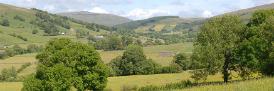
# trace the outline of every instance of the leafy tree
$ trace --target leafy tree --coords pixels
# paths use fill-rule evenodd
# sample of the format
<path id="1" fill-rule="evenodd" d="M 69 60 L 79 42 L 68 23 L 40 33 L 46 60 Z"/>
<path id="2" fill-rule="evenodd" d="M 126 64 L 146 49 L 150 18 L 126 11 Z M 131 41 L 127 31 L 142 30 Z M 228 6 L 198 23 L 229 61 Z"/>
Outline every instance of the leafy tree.
<path id="1" fill-rule="evenodd" d="M 119 57 L 116 58 L 112 60 L 109 64 L 112 69 L 115 73 L 117 75 L 130 75 L 147 74 L 152 74 L 157 73 L 159 72 L 159 68 L 160 66 L 152 61 L 153 60 L 146 59 L 146 56 L 144 55 L 142 47 L 135 45 L 129 45 L 126 49 L 126 50 L 123 54 L 123 56 Z"/>
<path id="2" fill-rule="evenodd" d="M 274 30 L 273 22 L 274 24 L 274 10 L 259 10 L 261 11 L 256 11 L 252 16 L 249 23 L 248 24 L 248 30 L 250 30 L 246 32 L 245 35 L 246 40 L 244 42 L 247 47 L 243 47 L 245 48 L 249 48 L 248 53 L 250 55 L 244 55 L 244 57 L 252 56 L 252 61 L 257 62 L 253 64 L 247 63 L 243 63 L 243 67 L 247 67 L 249 66 L 252 68 L 251 71 L 256 71 L 260 70 L 264 75 L 273 75 L 274 71 L 272 67 L 273 63 L 274 64 L 272 55 L 273 49 L 274 34 L 273 30 Z"/>
<path id="3" fill-rule="evenodd" d="M 221 70 L 223 74 L 224 82 L 228 82 L 230 74 L 229 71 L 230 71 L 232 66 L 233 50 L 236 46 L 238 42 L 239 40 L 240 42 L 240 34 L 243 29 L 243 24 L 237 16 L 222 16 L 224 17 L 220 17 L 214 18 L 205 23 L 201 28 L 201 30 L 199 34 L 198 35 L 197 40 L 195 44 L 195 51 L 194 49 L 195 60 L 200 62 L 202 63 L 198 66 L 202 66 L 209 74 L 215 74 L 219 71 Z"/>
<path id="4" fill-rule="evenodd" d="M 178 64 L 182 69 L 183 70 L 188 70 L 189 68 L 190 63 L 189 65 L 189 63 L 191 62 L 187 61 L 187 59 L 183 53 L 179 53 L 175 55 L 173 59 L 173 63 Z"/>
<path id="5" fill-rule="evenodd" d="M 92 47 L 85 44 L 72 42 L 71 40 L 63 38 L 59 39 L 55 39 L 50 41 L 42 52 L 42 53 L 38 54 L 36 58 L 39 60 L 39 65 L 36 73 L 33 79 L 26 80 L 24 83 L 24 88 L 27 90 L 34 90 L 38 88 L 40 88 L 39 90 L 61 91 L 65 90 L 69 90 L 71 86 L 73 86 L 79 90 L 81 91 L 86 90 L 103 90 L 106 85 L 108 74 L 108 69 L 101 60 L 101 59 L 98 52 Z M 37 83 L 42 85 L 30 84 L 31 81 L 35 81 L 33 82 Z M 31 87 L 33 86 L 39 86 L 37 87 Z"/>
<path id="6" fill-rule="evenodd" d="M 79 38 L 84 38 L 84 37 L 89 35 L 89 32 L 87 31 L 78 29 L 77 31 L 76 29 L 76 37 Z"/>

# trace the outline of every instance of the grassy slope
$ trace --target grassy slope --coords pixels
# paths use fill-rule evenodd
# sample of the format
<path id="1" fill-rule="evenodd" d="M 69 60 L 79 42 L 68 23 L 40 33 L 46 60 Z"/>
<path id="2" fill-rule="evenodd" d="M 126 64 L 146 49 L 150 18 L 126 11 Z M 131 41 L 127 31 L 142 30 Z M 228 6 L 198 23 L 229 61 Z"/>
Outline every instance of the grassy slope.
<path id="1" fill-rule="evenodd" d="M 188 23 L 190 24 L 197 21 L 204 20 L 201 18 L 195 18 L 183 19 L 176 16 L 157 16 L 159 17 L 154 17 L 142 20 L 139 20 L 126 23 L 118 25 L 117 25 L 114 27 L 126 28 L 134 30 L 134 31 L 142 33 L 147 32 L 147 31 L 149 28 L 153 28 L 156 31 L 160 31 L 166 26 L 170 26 L 174 28 L 177 24 L 184 23 Z"/>
<path id="2" fill-rule="evenodd" d="M 274 9 L 274 3 L 270 4 L 268 4 L 254 7 L 240 10 L 227 13 L 223 14 L 224 15 L 239 15 L 243 21 L 246 21 L 244 22 L 248 21 L 249 18 L 251 18 L 253 12 L 255 12 L 257 10 L 272 9 Z M 219 15 L 217 16 L 221 16 L 223 15 Z"/>
<path id="3" fill-rule="evenodd" d="M 52 38 L 68 37 L 69 38 L 79 41 L 88 41 L 85 39 L 76 39 L 75 35 L 75 31 L 76 29 L 80 29 L 88 31 L 90 31 L 90 34 L 95 35 L 104 33 L 108 33 L 104 30 L 97 32 L 91 31 L 86 28 L 82 25 L 70 21 L 71 29 L 67 29 L 60 27 L 58 28 L 62 31 L 65 31 L 69 33 L 67 35 L 53 36 L 43 36 L 43 30 L 39 30 L 39 29 L 36 25 L 30 24 L 30 21 L 35 20 L 35 13 L 33 10 L 21 8 L 4 4 L 0 4 L 0 16 L 1 14 L 0 20 L 4 19 L 4 18 L 9 20 L 10 24 L 10 26 L 9 27 L 1 26 L 0 24 L 0 46 L 6 45 L 23 44 L 32 44 L 30 43 L 44 44 L 44 43 Z M 24 41 L 18 38 L 9 35 L 7 34 L 11 34 L 14 33 L 18 35 L 20 35 L 28 39 L 28 41 Z M 15 16 L 18 15 L 26 20 L 24 22 L 17 20 L 14 19 L 14 15 Z M 39 33 L 34 35 L 33 33 L 32 35 L 32 30 L 35 30 L 33 29 L 38 29 Z"/>
<path id="4" fill-rule="evenodd" d="M 57 14 L 60 15 L 69 17 L 79 20 L 91 23 L 102 24 L 102 25 L 111 26 L 124 23 L 132 21 L 129 19 L 124 17 L 108 14 L 100 14 L 83 11 L 79 11 L 81 12 L 69 12 L 61 13 Z"/>

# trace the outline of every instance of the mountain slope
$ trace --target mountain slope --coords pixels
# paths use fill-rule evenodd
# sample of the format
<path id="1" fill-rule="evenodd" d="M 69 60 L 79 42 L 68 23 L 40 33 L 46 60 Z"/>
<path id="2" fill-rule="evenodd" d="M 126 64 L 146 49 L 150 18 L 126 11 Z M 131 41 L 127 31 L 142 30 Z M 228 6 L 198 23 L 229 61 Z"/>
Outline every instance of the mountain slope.
<path id="1" fill-rule="evenodd" d="M 41 44 L 45 43 L 52 38 L 68 37 L 74 40 L 79 41 L 87 41 L 87 39 L 85 38 L 77 38 L 77 33 L 81 32 L 88 33 L 94 35 L 107 33 L 107 27 L 100 25 L 82 22 L 71 19 L 53 14 L 47 13 L 47 12 L 36 9 L 27 9 L 5 4 L 0 4 L 0 47 L 2 46 L 6 46 L 18 44 L 22 45 L 33 44 Z M 3 21 L 8 21 L 8 25 L 3 25 Z"/>
<path id="2" fill-rule="evenodd" d="M 130 19 L 123 17 L 115 15 L 109 14 L 104 14 L 94 13 L 83 11 L 79 11 L 81 12 L 74 12 L 58 13 L 58 15 L 60 15 L 70 17 L 75 19 L 91 23 L 101 24 L 102 25 L 111 26 L 124 23 L 132 21 Z"/>
<path id="3" fill-rule="evenodd" d="M 124 28 L 130 30 L 134 30 L 138 32 L 146 32 L 150 30 L 156 31 L 169 30 L 175 29 L 177 25 L 183 25 L 188 27 L 189 29 L 189 26 L 194 26 L 201 24 L 197 22 L 200 22 L 204 20 L 203 18 L 195 18 L 183 19 L 177 16 L 157 16 L 159 17 L 154 17 L 142 20 L 133 21 L 126 23 L 125 23 L 118 25 L 114 26 L 117 28 Z"/>
<path id="4" fill-rule="evenodd" d="M 240 10 L 226 13 L 221 15 L 217 15 L 219 16 L 226 15 L 239 15 L 240 16 L 242 20 L 247 21 L 250 17 L 251 19 L 252 14 L 257 10 L 272 9 L 274 9 L 274 3 L 270 4 L 268 4 L 254 7 Z"/>

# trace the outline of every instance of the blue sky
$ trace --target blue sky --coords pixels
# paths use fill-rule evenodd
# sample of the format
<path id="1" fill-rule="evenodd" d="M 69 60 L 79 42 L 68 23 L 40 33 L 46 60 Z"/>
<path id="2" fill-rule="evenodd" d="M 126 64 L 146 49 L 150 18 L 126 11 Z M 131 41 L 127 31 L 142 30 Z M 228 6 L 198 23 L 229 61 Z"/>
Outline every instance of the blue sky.
<path id="1" fill-rule="evenodd" d="M 179 16 L 184 18 L 205 17 L 209 17 L 220 14 L 228 12 L 252 7 L 260 5 L 274 3 L 274 0 L 0 0 L 1 4 L 2 3 L 10 4 L 22 7 L 31 8 L 36 8 L 48 11 L 54 13 L 63 12 L 82 11 L 86 11 L 98 13 L 103 13 L 114 14 L 130 18 L 135 20 L 148 18 L 150 17 L 157 16 L 172 15 Z"/>

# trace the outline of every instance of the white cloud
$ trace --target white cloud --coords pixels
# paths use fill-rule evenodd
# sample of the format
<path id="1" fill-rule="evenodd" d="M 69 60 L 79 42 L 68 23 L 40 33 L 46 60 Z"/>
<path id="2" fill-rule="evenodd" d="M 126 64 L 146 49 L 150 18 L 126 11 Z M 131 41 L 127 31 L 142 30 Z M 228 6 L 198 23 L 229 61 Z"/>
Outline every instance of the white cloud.
<path id="1" fill-rule="evenodd" d="M 42 8 L 45 10 L 50 11 L 54 11 L 56 9 L 55 6 L 51 5 L 47 5 Z"/>
<path id="2" fill-rule="evenodd" d="M 104 14 L 110 13 L 108 11 L 99 7 L 95 7 L 90 10 L 89 11 L 89 12 L 98 13 L 106 13 Z"/>
<path id="3" fill-rule="evenodd" d="M 28 2 L 34 2 L 34 0 L 25 0 Z"/>
<path id="4" fill-rule="evenodd" d="M 134 9 L 128 12 L 127 14 L 121 16 L 123 16 L 128 17 L 133 19 L 137 19 L 136 20 L 149 18 L 154 16 L 165 15 L 169 15 L 169 12 L 164 10 L 156 9 L 145 9 L 138 8 Z"/>
<path id="5" fill-rule="evenodd" d="M 211 11 L 205 10 L 204 12 L 203 10 L 202 17 L 204 17 L 206 18 L 214 16 Z"/>

